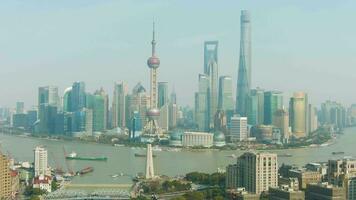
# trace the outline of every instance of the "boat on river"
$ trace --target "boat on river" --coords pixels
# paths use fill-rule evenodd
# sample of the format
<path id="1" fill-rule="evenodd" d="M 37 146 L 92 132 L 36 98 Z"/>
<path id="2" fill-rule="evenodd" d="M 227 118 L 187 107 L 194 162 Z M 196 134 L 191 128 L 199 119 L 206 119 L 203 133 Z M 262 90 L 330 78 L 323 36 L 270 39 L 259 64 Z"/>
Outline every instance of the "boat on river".
<path id="1" fill-rule="evenodd" d="M 332 152 L 332 155 L 340 155 L 345 153 L 342 151 L 338 151 L 336 152 Z"/>
<path id="2" fill-rule="evenodd" d="M 107 157 L 102 157 L 104 156 L 98 157 L 93 157 L 89 156 L 91 157 L 78 156 L 77 153 L 73 152 L 71 153 L 65 157 L 66 159 L 71 160 L 82 160 L 97 161 L 106 161 L 107 159 Z"/>

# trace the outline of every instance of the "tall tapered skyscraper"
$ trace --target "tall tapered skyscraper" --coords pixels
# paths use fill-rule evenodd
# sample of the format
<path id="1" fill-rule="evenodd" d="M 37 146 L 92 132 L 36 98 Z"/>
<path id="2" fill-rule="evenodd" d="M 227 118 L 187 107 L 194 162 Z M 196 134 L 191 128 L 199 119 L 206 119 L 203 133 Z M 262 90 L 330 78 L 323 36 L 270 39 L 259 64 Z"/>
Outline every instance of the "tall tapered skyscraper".
<path id="1" fill-rule="evenodd" d="M 238 74 L 236 98 L 236 107 L 237 113 L 242 116 L 246 116 L 247 105 L 246 105 L 251 85 L 251 28 L 250 13 L 246 10 L 242 10 L 240 20 L 241 25 L 240 46 L 240 54 L 239 61 Z"/>

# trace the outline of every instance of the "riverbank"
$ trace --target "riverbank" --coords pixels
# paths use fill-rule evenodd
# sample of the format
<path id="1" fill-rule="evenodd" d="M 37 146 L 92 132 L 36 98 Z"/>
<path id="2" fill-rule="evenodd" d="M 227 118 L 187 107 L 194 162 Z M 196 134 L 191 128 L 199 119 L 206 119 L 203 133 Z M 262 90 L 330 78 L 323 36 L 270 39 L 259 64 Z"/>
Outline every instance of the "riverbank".
<path id="1" fill-rule="evenodd" d="M 333 133 L 329 130 L 325 128 L 319 128 L 318 130 L 312 133 L 306 138 L 294 139 L 288 144 L 274 144 L 252 143 L 228 144 L 223 147 L 218 147 L 214 146 L 209 148 L 207 147 L 173 147 L 165 143 L 156 142 L 152 145 L 168 149 L 179 149 L 187 151 L 212 150 L 226 151 L 243 150 L 256 150 L 260 151 L 283 150 L 291 149 L 310 148 L 321 147 L 330 145 L 335 142 L 336 137 L 332 137 Z M 85 143 L 90 144 L 100 144 L 114 146 L 137 147 L 142 148 L 146 148 L 146 143 L 139 142 L 130 140 L 127 135 L 109 135 L 103 134 L 96 136 L 92 136 L 74 137 L 59 135 L 54 135 L 50 136 L 46 135 L 39 135 L 27 133 L 20 129 L 6 128 L 5 130 L 2 126 L 0 129 L 4 134 L 6 134 L 24 137 L 30 137 L 48 140 L 69 141 L 73 141 Z"/>

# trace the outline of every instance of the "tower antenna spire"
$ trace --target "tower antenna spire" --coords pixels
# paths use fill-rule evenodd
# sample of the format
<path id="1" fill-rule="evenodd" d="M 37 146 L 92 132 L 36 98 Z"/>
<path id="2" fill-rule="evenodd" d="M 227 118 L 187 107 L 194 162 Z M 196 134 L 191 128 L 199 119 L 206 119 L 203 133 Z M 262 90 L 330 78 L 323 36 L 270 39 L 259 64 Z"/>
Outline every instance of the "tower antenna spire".
<path id="1" fill-rule="evenodd" d="M 155 22 L 153 18 L 153 29 L 152 40 L 151 45 L 152 43 L 152 56 L 156 55 L 155 54 L 155 48 L 156 44 L 155 35 Z"/>

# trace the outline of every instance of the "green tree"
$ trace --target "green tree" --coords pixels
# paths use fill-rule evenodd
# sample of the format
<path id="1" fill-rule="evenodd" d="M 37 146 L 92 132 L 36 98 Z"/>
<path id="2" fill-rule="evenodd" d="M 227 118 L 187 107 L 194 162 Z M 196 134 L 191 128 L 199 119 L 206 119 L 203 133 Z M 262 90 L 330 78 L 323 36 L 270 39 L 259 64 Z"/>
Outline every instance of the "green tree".
<path id="1" fill-rule="evenodd" d="M 185 193 L 185 198 L 188 200 L 204 200 L 205 198 L 204 199 L 204 194 L 201 192 L 190 192 L 186 194 Z"/>

